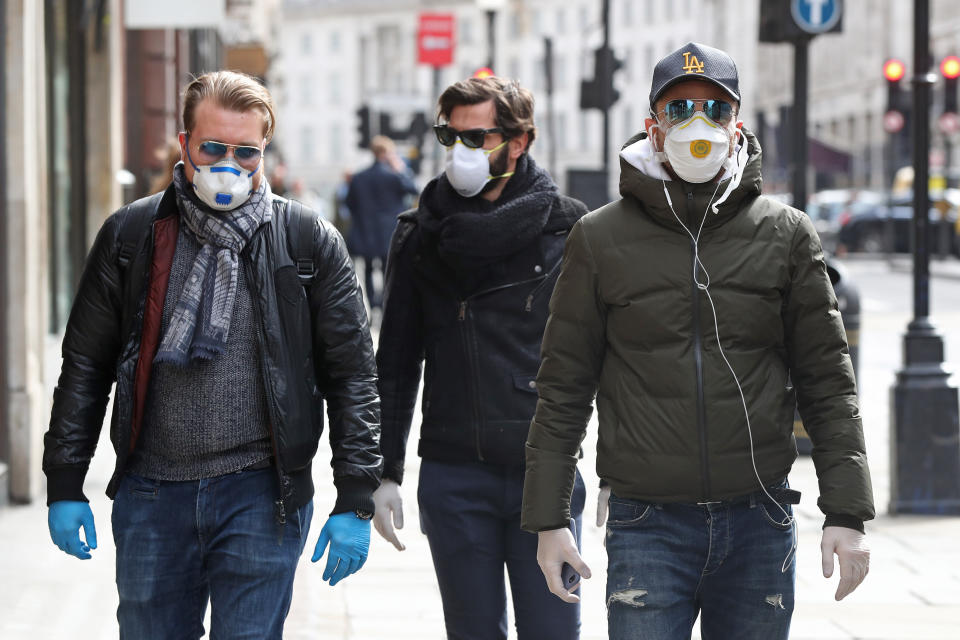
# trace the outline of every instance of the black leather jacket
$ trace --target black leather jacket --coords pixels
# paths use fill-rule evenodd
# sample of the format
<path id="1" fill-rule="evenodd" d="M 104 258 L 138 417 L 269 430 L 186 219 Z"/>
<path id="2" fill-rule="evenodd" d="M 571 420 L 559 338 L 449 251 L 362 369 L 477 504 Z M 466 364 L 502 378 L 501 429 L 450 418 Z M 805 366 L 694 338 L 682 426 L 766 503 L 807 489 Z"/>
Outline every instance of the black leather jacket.
<path id="1" fill-rule="evenodd" d="M 402 214 L 392 244 L 386 276 L 384 313 L 377 355 L 382 407 L 382 450 L 384 457 L 384 477 L 402 483 L 405 452 L 424 360 L 422 416 L 418 453 L 424 458 L 442 461 L 479 461 L 520 468 L 524 466 L 524 445 L 537 400 L 535 380 L 540 362 L 540 345 L 548 314 L 548 305 L 559 271 L 567 231 L 587 210 L 581 202 L 560 195 L 543 234 L 528 247 L 495 265 L 465 293 L 452 271 L 439 257 L 434 243 L 426 242 L 419 230 L 418 217 L 423 214 L 411 211 Z"/>
<path id="2" fill-rule="evenodd" d="M 312 498 L 311 464 L 323 427 L 323 399 L 328 403 L 334 482 L 339 493 L 333 513 L 359 509 L 373 511 L 372 493 L 378 485 L 383 461 L 379 453 L 379 406 L 373 348 L 359 286 L 342 237 L 323 220 L 313 226 L 313 258 L 315 274 L 308 287 L 301 286 L 288 247 L 285 200 L 276 198 L 273 220 L 259 229 L 239 256 L 253 291 L 273 445 L 280 486 L 278 518 Z M 48 479 L 48 503 L 60 500 L 87 500 L 81 488 L 99 437 L 110 388 L 117 382 L 110 436 L 117 454 L 116 467 L 106 493 L 112 498 L 139 434 L 152 362 L 159 339 L 160 318 L 180 219 L 172 185 L 165 193 L 138 200 L 114 213 L 103 225 L 88 256 L 64 337 L 62 371 L 55 391 L 50 427 L 44 438 L 43 467 Z M 121 264 L 122 228 L 146 214 L 152 219 L 125 269 Z"/>

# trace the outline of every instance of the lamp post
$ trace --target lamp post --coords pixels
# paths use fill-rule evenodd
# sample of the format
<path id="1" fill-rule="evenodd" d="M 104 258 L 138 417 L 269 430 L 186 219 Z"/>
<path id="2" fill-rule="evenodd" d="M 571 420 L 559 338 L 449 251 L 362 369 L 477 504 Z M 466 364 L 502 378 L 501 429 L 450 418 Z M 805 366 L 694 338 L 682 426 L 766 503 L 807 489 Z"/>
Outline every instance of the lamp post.
<path id="1" fill-rule="evenodd" d="M 487 53 L 486 67 L 492 70 L 496 73 L 495 60 L 496 35 L 495 31 L 496 21 L 496 12 L 504 6 L 506 0 L 476 0 L 476 6 L 484 12 L 486 21 Z"/>
<path id="2" fill-rule="evenodd" d="M 904 336 L 904 364 L 891 391 L 891 488 L 890 511 L 895 513 L 960 514 L 960 430 L 957 388 L 951 384 L 949 371 L 943 367 L 944 343 L 929 318 L 929 196 L 928 192 L 929 116 L 931 89 L 936 77 L 930 71 L 932 61 L 929 52 L 929 0 L 914 0 L 913 147 L 914 180 L 913 185 L 913 238 L 914 242 L 913 317 Z"/>

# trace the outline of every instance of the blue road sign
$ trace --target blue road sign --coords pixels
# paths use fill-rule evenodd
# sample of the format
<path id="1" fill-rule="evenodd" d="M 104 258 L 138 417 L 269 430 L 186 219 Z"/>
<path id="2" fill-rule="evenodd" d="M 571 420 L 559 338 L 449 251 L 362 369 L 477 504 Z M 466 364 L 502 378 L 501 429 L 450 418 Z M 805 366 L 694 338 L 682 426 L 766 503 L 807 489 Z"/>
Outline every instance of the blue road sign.
<path id="1" fill-rule="evenodd" d="M 842 9 L 841 0 L 791 0 L 791 13 L 794 21 L 800 29 L 808 33 L 817 34 L 827 32 L 835 26 L 841 17 Z"/>

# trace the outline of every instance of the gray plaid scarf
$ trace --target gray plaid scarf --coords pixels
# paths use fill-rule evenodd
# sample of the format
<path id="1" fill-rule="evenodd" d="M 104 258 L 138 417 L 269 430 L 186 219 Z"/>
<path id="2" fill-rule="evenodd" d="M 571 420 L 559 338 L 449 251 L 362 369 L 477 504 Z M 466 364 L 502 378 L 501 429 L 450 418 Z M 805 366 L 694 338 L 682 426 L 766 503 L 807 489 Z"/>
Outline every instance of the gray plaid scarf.
<path id="1" fill-rule="evenodd" d="M 262 178 L 260 186 L 247 201 L 235 209 L 224 212 L 213 212 L 198 201 L 187 181 L 182 162 L 175 167 L 174 181 L 181 218 L 187 231 L 197 237 L 201 247 L 182 290 L 155 359 L 155 363 L 167 362 L 183 367 L 193 360 L 208 360 L 223 352 L 228 337 L 238 284 L 239 254 L 260 226 L 272 219 L 272 194 L 266 180 Z"/>

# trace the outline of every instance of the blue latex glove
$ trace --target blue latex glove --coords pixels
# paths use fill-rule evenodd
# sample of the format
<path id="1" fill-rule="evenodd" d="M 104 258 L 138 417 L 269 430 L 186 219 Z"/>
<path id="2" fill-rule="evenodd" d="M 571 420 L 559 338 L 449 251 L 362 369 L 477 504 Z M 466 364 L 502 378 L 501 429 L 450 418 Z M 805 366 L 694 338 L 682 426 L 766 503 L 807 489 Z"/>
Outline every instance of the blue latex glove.
<path id="1" fill-rule="evenodd" d="M 330 549 L 325 569 L 322 576 L 323 581 L 328 579 L 331 587 L 343 579 L 359 570 L 365 562 L 368 554 L 370 539 L 370 520 L 361 520 L 353 512 L 331 515 L 321 530 L 312 559 L 314 563 L 321 559 L 329 542 Z"/>
<path id="2" fill-rule="evenodd" d="M 97 548 L 97 541 L 93 514 L 87 502 L 79 501 L 57 501 L 50 504 L 48 514 L 48 525 L 52 541 L 63 551 L 80 559 L 87 559 L 91 558 L 90 550 Z M 84 530 L 86 541 L 80 541 L 79 530 L 82 525 Z"/>

